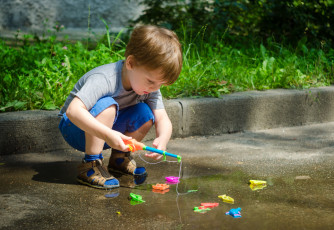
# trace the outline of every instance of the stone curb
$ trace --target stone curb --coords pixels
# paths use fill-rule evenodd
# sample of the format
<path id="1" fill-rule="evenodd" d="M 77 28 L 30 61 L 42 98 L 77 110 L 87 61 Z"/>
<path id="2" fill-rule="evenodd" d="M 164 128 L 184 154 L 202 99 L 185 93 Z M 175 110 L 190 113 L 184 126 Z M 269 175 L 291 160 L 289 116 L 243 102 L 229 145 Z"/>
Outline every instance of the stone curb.
<path id="1" fill-rule="evenodd" d="M 254 91 L 235 93 L 218 98 L 181 99 L 165 100 L 165 106 L 173 125 L 173 133 L 172 138 L 185 137 L 199 135 L 217 135 L 225 133 L 232 133 L 247 130 L 257 130 L 281 127 L 298 126 L 307 124 L 329 122 L 334 121 L 334 87 L 330 86 L 305 90 L 290 90 L 282 89 L 263 91 Z M 42 152 L 71 149 L 71 148 L 63 139 L 58 129 L 58 124 L 60 119 L 57 115 L 59 111 L 21 111 L 17 112 L 0 113 L 0 155 L 33 152 Z M 153 128 L 144 140 L 152 140 L 156 134 Z"/>

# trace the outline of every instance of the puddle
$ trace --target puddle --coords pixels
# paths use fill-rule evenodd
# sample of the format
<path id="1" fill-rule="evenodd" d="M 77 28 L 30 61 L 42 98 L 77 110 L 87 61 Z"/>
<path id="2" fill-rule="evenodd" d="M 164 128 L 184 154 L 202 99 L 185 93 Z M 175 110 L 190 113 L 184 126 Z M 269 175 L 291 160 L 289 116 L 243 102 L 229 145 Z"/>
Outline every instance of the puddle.
<path id="1" fill-rule="evenodd" d="M 241 229 L 274 229 L 293 229 L 325 229 L 334 224 L 334 199 L 333 192 L 334 187 L 333 180 L 321 179 L 314 177 L 298 177 L 294 176 L 258 178 L 253 175 L 249 175 L 241 171 L 234 171 L 227 174 L 220 174 L 208 176 L 201 176 L 190 178 L 182 179 L 180 184 L 176 185 L 170 185 L 169 191 L 163 194 L 153 193 L 150 184 L 141 185 L 132 189 L 131 192 L 142 196 L 145 202 L 136 206 L 142 214 L 150 216 L 166 216 L 174 220 L 178 220 L 175 226 L 184 227 L 189 227 L 197 229 L 228 229 L 232 228 Z M 205 202 L 211 203 L 218 202 L 219 206 L 204 213 L 200 212 L 194 212 L 194 208 Z M 258 179 L 267 181 L 267 186 L 259 189 L 252 189 L 249 183 L 249 179 Z M 241 207 L 241 218 L 236 219 L 225 214 L 231 209 L 235 209 Z M 234 198 L 234 204 L 225 203 L 217 196 L 225 194 Z M 190 190 L 198 190 L 194 192 L 186 193 Z M 182 193 L 182 195 L 177 195 L 177 193 Z"/>
<path id="2" fill-rule="evenodd" d="M 334 184 L 331 161 L 320 166 L 313 164 L 276 170 L 280 167 L 272 163 L 272 170 L 258 170 L 258 165 L 248 161 L 243 164 L 222 163 L 217 160 L 213 161 L 193 159 L 189 159 L 182 167 L 180 184 L 170 184 L 168 189 L 161 191 L 152 191 L 152 185 L 166 183 L 165 177 L 172 176 L 179 176 L 180 164 L 165 162 L 158 165 L 146 165 L 148 176 L 143 178 L 126 175 L 118 178 L 120 182 L 120 188 L 107 191 L 94 189 L 78 184 L 75 179 L 77 161 L 45 162 L 36 162 L 22 163 L 6 161 L 1 167 L 0 181 L 7 186 L 1 186 L 0 193 L 5 194 L 17 194 L 8 206 L 20 207 L 21 219 L 11 218 L 17 214 L 17 210 L 13 208 L 5 210 L 6 216 L 13 219 L 6 224 L 18 229 L 23 223 L 26 228 L 34 228 L 38 222 L 41 228 L 47 228 L 51 222 L 55 228 L 71 229 L 80 228 L 87 229 L 87 221 L 97 228 L 102 229 L 107 226 L 128 229 L 268 229 L 334 229 Z M 203 203 L 219 203 L 219 206 L 205 212 L 194 212 L 194 207 L 199 207 Z M 39 201 L 33 208 L 21 201 L 23 197 L 38 197 Z M 249 185 L 249 180 L 263 180 L 267 182 L 266 186 L 254 189 Z M 226 214 L 230 209 L 234 209 L 241 208 L 241 218 L 234 218 Z M 140 195 L 145 202 L 130 202 L 129 193 Z M 218 196 L 226 194 L 235 200 L 233 204 L 223 202 Z M 29 218 L 24 215 L 26 212 Z M 269 169 L 269 160 L 267 164 Z"/>

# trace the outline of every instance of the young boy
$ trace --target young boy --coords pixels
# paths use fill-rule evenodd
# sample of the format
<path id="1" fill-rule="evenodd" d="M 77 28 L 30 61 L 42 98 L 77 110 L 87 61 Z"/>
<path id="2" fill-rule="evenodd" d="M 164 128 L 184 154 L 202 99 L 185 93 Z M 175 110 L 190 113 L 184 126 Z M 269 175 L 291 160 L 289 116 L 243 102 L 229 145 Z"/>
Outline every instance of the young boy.
<path id="1" fill-rule="evenodd" d="M 60 112 L 62 119 L 59 128 L 65 140 L 74 148 L 85 153 L 82 164 L 78 166 L 78 182 L 97 188 L 114 188 L 119 187 L 119 181 L 109 173 L 118 172 L 135 175 L 142 175 L 146 173 L 145 168 L 136 166 L 123 140 L 135 139 L 141 141 L 154 123 L 156 128 L 156 137 L 153 143 L 154 148 L 165 150 L 172 133 L 172 125 L 164 107 L 160 90 L 160 85 L 170 85 L 176 81 L 182 68 L 182 51 L 177 35 L 172 31 L 154 26 L 141 26 L 134 29 L 126 48 L 125 59 L 114 63 L 101 66 L 90 71 L 80 78 L 72 90 Z M 103 163 L 102 150 L 112 148 L 108 169 Z M 154 152 L 145 155 L 158 160 L 161 156 Z"/>

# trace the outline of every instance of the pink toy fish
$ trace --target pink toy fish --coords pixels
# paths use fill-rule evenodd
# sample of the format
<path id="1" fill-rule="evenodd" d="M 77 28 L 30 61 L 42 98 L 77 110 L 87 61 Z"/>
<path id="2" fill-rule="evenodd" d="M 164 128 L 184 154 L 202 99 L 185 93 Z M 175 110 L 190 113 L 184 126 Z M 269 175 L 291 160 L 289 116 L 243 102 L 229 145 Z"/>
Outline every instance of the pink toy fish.
<path id="1" fill-rule="evenodd" d="M 176 184 L 180 182 L 179 179 L 179 177 L 169 176 L 170 177 L 165 177 L 166 181 L 169 183 Z"/>

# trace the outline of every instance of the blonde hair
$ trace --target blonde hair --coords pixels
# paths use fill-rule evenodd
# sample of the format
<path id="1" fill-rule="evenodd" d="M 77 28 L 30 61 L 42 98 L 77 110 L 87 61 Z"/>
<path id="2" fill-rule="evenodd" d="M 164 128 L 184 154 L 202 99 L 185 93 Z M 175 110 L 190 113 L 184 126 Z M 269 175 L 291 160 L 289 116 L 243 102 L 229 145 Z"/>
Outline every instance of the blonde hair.
<path id="1" fill-rule="evenodd" d="M 135 59 L 136 65 L 141 65 L 152 70 L 156 69 L 161 68 L 164 80 L 168 86 L 176 81 L 181 71 L 182 67 L 182 50 L 181 45 L 177 36 L 173 31 L 163 28 L 155 26 L 149 25 L 136 27 L 132 32 L 129 43 L 127 45 L 125 53 L 126 58 L 132 54 Z"/>

